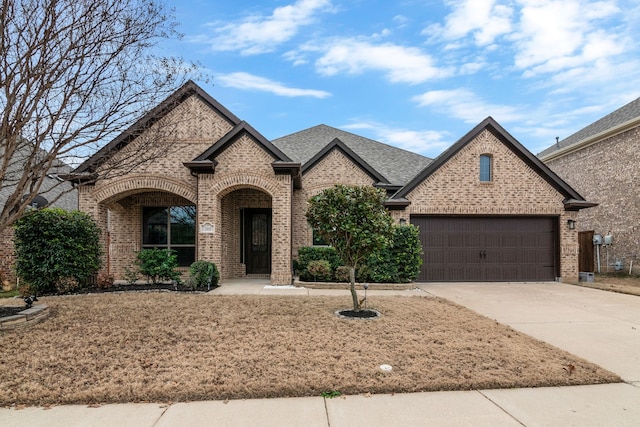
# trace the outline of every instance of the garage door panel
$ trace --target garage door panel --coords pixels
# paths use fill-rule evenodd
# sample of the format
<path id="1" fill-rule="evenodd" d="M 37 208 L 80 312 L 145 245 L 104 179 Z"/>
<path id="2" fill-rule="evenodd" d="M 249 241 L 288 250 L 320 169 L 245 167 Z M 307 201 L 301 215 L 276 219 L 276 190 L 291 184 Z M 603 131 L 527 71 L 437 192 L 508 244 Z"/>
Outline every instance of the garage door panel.
<path id="1" fill-rule="evenodd" d="M 419 227 L 424 253 L 424 260 L 419 280 L 424 281 L 539 281 L 554 280 L 557 272 L 557 218 L 551 217 L 445 217 L 411 216 L 411 222 Z"/>

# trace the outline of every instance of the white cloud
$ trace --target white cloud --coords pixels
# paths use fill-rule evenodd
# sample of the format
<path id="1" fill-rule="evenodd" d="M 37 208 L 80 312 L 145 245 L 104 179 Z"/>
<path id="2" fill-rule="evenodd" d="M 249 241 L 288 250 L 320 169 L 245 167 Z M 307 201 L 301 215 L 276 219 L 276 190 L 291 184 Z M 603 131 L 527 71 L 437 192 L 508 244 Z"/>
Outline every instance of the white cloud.
<path id="1" fill-rule="evenodd" d="M 373 139 L 386 143 L 393 146 L 417 153 L 432 157 L 438 154 L 450 145 L 449 136 L 448 132 L 429 130 L 412 130 L 401 128 L 395 128 L 375 122 L 363 121 L 341 126 L 341 128 L 354 131 L 361 130 L 365 130 L 373 134 Z"/>
<path id="2" fill-rule="evenodd" d="M 212 49 L 216 51 L 239 51 L 244 55 L 250 55 L 271 52 L 279 45 L 289 40 L 297 34 L 301 28 L 314 22 L 317 14 L 331 11 L 332 7 L 330 0 L 299 0 L 292 4 L 274 9 L 270 16 L 252 15 L 239 22 L 215 22 L 207 25 L 212 28 L 215 34 L 213 38 L 202 36 L 191 39 L 200 42 L 205 42 L 211 45 Z"/>
<path id="3" fill-rule="evenodd" d="M 315 50 L 323 52 L 322 56 L 316 60 L 315 65 L 318 72 L 326 76 L 332 76 L 342 73 L 357 75 L 370 70 L 377 70 L 385 72 L 389 80 L 394 83 L 406 83 L 415 84 L 424 82 L 428 80 L 443 78 L 452 74 L 450 70 L 437 67 L 431 57 L 415 47 L 405 47 L 389 43 L 375 44 L 363 39 L 346 38 L 330 40 L 321 46 L 306 45 L 303 50 Z"/>
<path id="4" fill-rule="evenodd" d="M 620 12 L 612 1 L 591 2 L 584 0 L 546 1 L 534 0 L 521 0 L 522 7 L 519 30 L 513 35 L 517 52 L 515 56 L 515 66 L 520 69 L 527 70 L 529 75 L 553 72 L 582 65 L 598 59 L 619 54 L 622 50 L 623 40 L 613 30 L 607 31 L 599 25 L 601 20 Z"/>
<path id="5" fill-rule="evenodd" d="M 527 115 L 519 111 L 517 107 L 508 105 L 493 104 L 485 102 L 474 93 L 465 89 L 455 89 L 453 90 L 438 90 L 425 92 L 424 94 L 413 97 L 413 101 L 417 102 L 419 106 L 432 107 L 440 113 L 444 113 L 448 115 L 472 124 L 476 124 L 480 122 L 488 116 L 492 116 L 496 120 L 501 123 L 522 121 L 526 119 Z"/>
<path id="6" fill-rule="evenodd" d="M 494 42 L 497 37 L 511 32 L 513 8 L 506 4 L 497 4 L 496 0 L 453 0 L 445 3 L 454 10 L 445 19 L 444 25 L 436 24 L 427 27 L 422 33 L 447 40 L 457 40 L 472 34 L 476 45 L 485 46 Z"/>
<path id="7" fill-rule="evenodd" d="M 332 95 L 328 92 L 319 90 L 294 88 L 288 87 L 281 83 L 247 73 L 243 72 L 236 72 L 217 76 L 216 80 L 221 86 L 234 88 L 244 90 L 254 90 L 272 93 L 279 96 L 292 97 L 306 97 L 325 98 Z"/>

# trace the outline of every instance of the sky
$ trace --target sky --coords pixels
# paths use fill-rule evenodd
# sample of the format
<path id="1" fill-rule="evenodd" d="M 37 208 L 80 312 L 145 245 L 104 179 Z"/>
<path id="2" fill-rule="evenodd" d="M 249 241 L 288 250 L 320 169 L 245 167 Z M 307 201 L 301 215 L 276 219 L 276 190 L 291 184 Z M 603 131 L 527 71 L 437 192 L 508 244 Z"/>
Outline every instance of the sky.
<path id="1" fill-rule="evenodd" d="M 173 12 L 183 38 L 160 46 L 166 52 L 200 64 L 209 78 L 196 82 L 210 95 L 270 140 L 320 124 L 324 124 L 431 157 L 436 157 L 490 115 L 514 137 L 535 154 L 629 102 L 640 96 L 640 3 L 635 0 L 442 0 L 270 0 L 256 1 L 166 0 Z"/>

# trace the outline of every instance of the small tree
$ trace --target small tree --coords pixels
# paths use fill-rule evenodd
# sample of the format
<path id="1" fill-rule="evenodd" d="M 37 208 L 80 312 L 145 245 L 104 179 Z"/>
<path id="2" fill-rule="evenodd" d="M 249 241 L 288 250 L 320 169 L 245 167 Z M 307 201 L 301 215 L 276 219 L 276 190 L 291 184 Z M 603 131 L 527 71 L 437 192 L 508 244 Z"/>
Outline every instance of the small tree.
<path id="1" fill-rule="evenodd" d="M 354 311 L 360 311 L 360 306 L 355 288 L 355 269 L 372 254 L 388 242 L 391 237 L 393 220 L 384 206 L 386 195 L 383 190 L 371 187 L 336 185 L 311 198 L 306 214 L 307 220 L 320 237 L 332 246 L 350 270 L 350 287 Z"/>
<path id="2" fill-rule="evenodd" d="M 99 242 L 100 231 L 92 217 L 85 213 L 77 211 L 67 211 L 57 208 L 48 208 L 29 212 L 15 223 L 16 268 L 18 276 L 31 285 L 38 293 L 55 292 L 58 286 L 75 280 L 80 285 L 86 284 L 101 266 L 102 249 Z"/>

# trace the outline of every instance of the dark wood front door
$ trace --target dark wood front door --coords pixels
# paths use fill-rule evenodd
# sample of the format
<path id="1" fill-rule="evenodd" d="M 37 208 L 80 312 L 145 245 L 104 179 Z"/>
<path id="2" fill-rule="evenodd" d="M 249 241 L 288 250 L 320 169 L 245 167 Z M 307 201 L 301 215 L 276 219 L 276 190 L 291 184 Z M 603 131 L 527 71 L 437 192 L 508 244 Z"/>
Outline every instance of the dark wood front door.
<path id="1" fill-rule="evenodd" d="M 557 219 L 552 217 L 446 217 L 412 216 L 411 222 L 420 227 L 420 238 L 424 253 L 419 281 L 465 282 L 482 281 L 549 281 L 555 279 L 557 268 Z"/>
<path id="2" fill-rule="evenodd" d="M 247 274 L 271 274 L 271 222 L 272 214 L 271 209 L 246 209 L 244 217 L 245 243 L 244 241 L 246 269 Z"/>
<path id="3" fill-rule="evenodd" d="M 594 246 L 593 244 L 594 230 L 579 232 L 579 272 L 594 272 Z"/>

